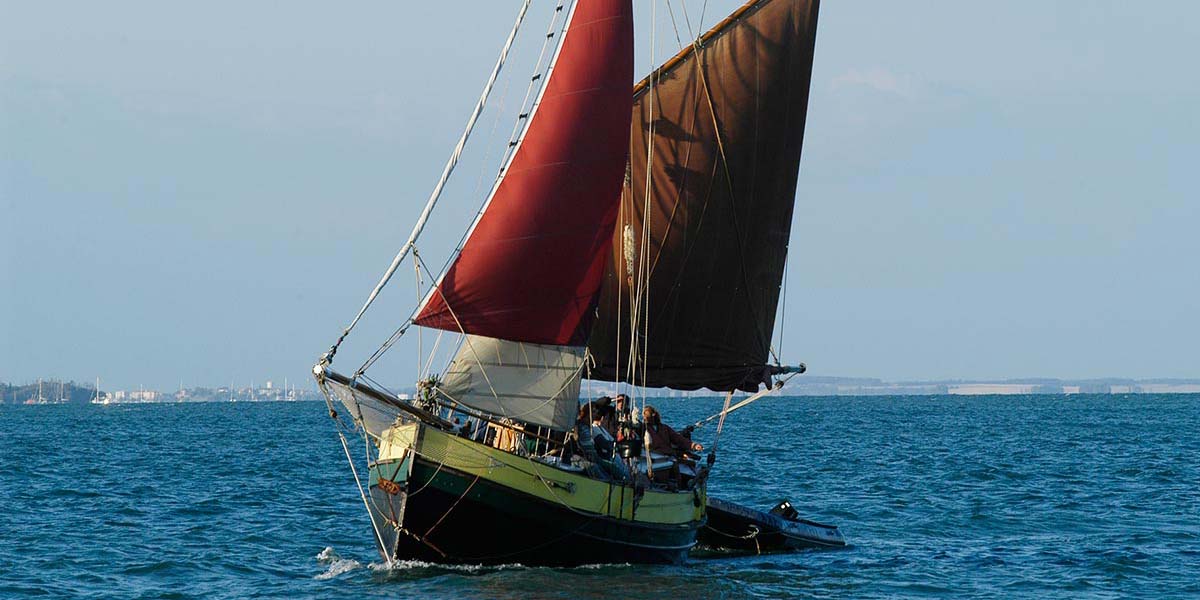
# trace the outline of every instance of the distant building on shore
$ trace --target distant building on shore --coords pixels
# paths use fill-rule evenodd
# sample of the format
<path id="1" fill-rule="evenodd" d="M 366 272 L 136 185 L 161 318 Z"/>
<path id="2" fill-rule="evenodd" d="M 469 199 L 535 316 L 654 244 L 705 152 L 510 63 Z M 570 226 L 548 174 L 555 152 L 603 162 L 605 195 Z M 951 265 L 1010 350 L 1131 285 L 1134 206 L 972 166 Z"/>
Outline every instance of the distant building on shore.
<path id="1" fill-rule="evenodd" d="M 1137 385 L 1138 393 L 1168 394 L 1177 393 L 1200 393 L 1200 383 L 1186 384 L 1188 383 L 1145 383 Z"/>
<path id="2" fill-rule="evenodd" d="M 947 388 L 947 393 L 951 395 L 1026 395 L 1034 393 L 1036 388 L 1043 387 L 1031 384 L 1008 384 L 976 383 L 951 386 Z"/>

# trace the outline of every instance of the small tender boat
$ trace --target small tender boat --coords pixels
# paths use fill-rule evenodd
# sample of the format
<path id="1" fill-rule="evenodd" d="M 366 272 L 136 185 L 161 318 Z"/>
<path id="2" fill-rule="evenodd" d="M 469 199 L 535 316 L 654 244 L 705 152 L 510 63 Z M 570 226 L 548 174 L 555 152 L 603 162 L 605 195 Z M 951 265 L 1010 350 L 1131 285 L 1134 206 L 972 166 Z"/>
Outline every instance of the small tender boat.
<path id="1" fill-rule="evenodd" d="M 768 512 L 762 512 L 709 496 L 707 500 L 707 523 L 699 532 L 697 542 L 709 550 L 761 553 L 816 548 L 845 547 L 846 542 L 838 527 L 802 519 L 788 500 L 782 501 Z"/>

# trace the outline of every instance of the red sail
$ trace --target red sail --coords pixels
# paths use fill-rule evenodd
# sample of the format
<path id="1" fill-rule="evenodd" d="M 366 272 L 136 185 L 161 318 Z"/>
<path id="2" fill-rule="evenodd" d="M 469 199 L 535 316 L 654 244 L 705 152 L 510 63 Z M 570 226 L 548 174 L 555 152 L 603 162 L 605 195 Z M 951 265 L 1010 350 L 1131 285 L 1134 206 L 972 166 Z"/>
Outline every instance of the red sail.
<path id="1" fill-rule="evenodd" d="M 562 345 L 583 345 L 590 327 L 589 316 L 608 258 L 629 148 L 632 101 L 629 91 L 633 78 L 633 29 L 631 0 L 578 0 L 530 124 L 504 176 L 455 260 L 426 300 L 415 321 L 417 325 L 523 342 Z"/>

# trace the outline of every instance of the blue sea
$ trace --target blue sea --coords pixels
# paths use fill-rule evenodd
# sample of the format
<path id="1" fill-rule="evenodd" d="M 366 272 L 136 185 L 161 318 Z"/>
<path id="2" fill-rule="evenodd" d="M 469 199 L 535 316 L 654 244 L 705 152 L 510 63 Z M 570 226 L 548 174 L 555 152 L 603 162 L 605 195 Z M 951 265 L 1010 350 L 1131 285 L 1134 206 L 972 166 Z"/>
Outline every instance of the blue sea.
<path id="1" fill-rule="evenodd" d="M 415 562 L 384 569 L 374 550 L 367 518 L 323 403 L 0 406 L 0 598 L 572 598 L 1037 597 L 1041 598 L 1200 597 L 1200 396 L 1085 396 L 770 398 L 728 417 L 710 494 L 764 509 L 787 497 L 808 518 L 840 525 L 851 545 L 846 549 L 694 560 L 683 566 L 600 566 L 566 569 L 524 567 L 447 567 Z M 667 421 L 681 425 L 719 410 L 719 399 L 658 401 Z M 713 432 L 706 427 L 696 437 L 709 444 Z"/>

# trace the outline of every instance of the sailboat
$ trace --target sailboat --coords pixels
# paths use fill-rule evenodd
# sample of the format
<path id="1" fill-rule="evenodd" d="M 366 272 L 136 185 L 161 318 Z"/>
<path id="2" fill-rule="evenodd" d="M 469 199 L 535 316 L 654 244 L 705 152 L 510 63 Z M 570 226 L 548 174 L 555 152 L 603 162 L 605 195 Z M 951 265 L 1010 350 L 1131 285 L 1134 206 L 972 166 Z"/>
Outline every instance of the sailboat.
<path id="1" fill-rule="evenodd" d="M 371 521 L 374 541 L 385 561 L 416 559 L 448 563 L 568 565 L 599 563 L 678 563 L 685 560 L 707 518 L 707 487 L 725 418 L 702 460 L 652 454 L 638 436 L 627 437 L 605 453 L 588 418 L 602 403 L 579 404 L 582 380 L 611 382 L 634 393 L 647 388 L 725 392 L 725 412 L 736 390 L 765 395 L 805 367 L 784 365 L 771 347 L 793 209 L 810 83 L 818 0 L 751 0 L 633 86 L 633 12 L 630 0 L 578 0 L 556 10 L 548 39 L 555 45 L 547 67 L 531 80 L 539 88 L 483 207 L 442 272 L 431 272 L 416 248 L 421 233 L 484 106 L 530 4 L 526 0 L 462 136 L 412 233 L 351 323 L 313 368 Z M 364 364 L 346 373 L 333 368 L 336 352 L 402 263 L 408 258 L 433 281 L 411 314 Z M 458 333 L 458 346 L 445 368 L 418 380 L 416 397 L 407 400 L 378 383 L 369 370 L 414 327 Z M 365 440 L 366 470 L 360 470 L 347 437 L 360 433 Z"/>
<path id="2" fill-rule="evenodd" d="M 90 404 L 109 404 L 110 402 L 108 396 L 102 396 L 100 389 L 100 378 L 97 376 L 95 383 L 94 393 Z"/>

